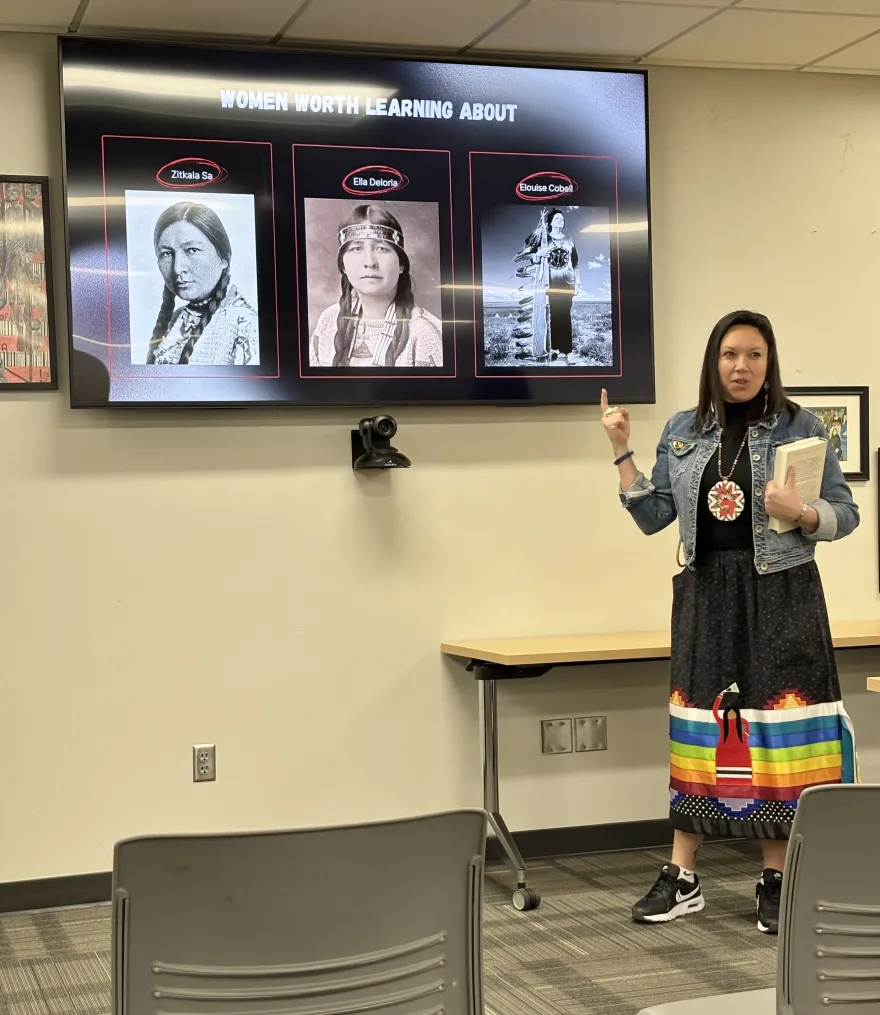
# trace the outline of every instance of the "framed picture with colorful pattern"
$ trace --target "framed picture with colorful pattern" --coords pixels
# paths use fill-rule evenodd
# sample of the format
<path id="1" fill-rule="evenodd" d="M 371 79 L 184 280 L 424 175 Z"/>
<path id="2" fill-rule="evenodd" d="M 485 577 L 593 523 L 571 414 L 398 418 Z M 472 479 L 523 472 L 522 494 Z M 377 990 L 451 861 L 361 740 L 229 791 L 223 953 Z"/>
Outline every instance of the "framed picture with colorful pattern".
<path id="1" fill-rule="evenodd" d="M 870 476 L 869 435 L 869 390 L 867 386 L 817 386 L 787 388 L 786 392 L 793 401 L 819 416 L 828 433 L 847 481 L 867 481 Z"/>
<path id="2" fill-rule="evenodd" d="M 0 393 L 28 390 L 55 390 L 58 386 L 50 227 L 48 177 L 19 176 L 0 176 Z"/>

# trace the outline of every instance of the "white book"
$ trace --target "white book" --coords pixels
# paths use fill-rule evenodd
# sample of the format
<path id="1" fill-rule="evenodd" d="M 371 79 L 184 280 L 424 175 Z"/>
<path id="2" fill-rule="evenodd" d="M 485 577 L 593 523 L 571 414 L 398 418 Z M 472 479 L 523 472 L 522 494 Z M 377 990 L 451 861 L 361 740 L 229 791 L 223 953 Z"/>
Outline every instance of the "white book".
<path id="1" fill-rule="evenodd" d="M 826 454 L 826 440 L 819 437 L 812 437 L 791 442 L 778 448 L 776 455 L 773 480 L 778 487 L 785 486 L 789 468 L 794 468 L 798 493 L 803 503 L 808 504 L 818 499 L 820 495 Z M 798 527 L 796 523 L 769 518 L 769 528 L 778 533 L 786 532 Z"/>

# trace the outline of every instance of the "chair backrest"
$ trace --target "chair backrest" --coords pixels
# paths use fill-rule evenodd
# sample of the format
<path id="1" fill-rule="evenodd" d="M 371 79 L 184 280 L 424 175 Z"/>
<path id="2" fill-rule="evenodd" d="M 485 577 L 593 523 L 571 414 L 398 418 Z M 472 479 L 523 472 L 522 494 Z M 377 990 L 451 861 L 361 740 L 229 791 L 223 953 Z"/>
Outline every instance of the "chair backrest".
<path id="1" fill-rule="evenodd" d="M 809 1015 L 844 1005 L 847 1013 L 880 1015 L 880 785 L 842 784 L 809 788 L 800 797 L 790 840 L 781 902 L 777 981 L 777 1012 L 781 1015 Z"/>
<path id="2" fill-rule="evenodd" d="M 114 856 L 113 893 L 113 1010 L 116 1015 L 348 1015 L 391 1011 L 398 1015 L 482 1015 L 482 889 L 487 817 L 482 810 L 464 810 L 357 826 L 260 833 L 142 837 L 117 843 Z"/>

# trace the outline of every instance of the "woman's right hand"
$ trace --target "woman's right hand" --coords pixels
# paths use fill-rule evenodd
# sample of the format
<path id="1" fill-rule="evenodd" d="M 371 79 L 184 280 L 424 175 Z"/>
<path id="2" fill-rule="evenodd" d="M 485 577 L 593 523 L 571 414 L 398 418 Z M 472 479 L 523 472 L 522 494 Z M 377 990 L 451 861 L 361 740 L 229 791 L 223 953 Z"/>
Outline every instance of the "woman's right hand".
<path id="1" fill-rule="evenodd" d="M 629 410 L 624 407 L 617 407 L 609 408 L 607 391 L 602 389 L 600 402 L 602 413 L 601 422 L 614 450 L 617 455 L 628 450 L 630 435 L 630 427 Z"/>

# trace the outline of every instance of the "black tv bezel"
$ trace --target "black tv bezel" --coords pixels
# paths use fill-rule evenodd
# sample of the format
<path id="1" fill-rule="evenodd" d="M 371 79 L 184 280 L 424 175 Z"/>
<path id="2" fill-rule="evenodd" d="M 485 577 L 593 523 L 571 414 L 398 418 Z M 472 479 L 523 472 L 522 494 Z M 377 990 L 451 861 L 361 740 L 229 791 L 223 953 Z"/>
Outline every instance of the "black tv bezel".
<path id="1" fill-rule="evenodd" d="M 599 404 L 598 400 L 547 401 L 531 399 L 449 399 L 399 398 L 384 402 L 286 400 L 208 401 L 150 401 L 100 402 L 74 401 L 74 363 L 72 289 L 70 277 L 70 251 L 67 158 L 63 51 L 65 43 L 89 42 L 118 46 L 155 47 L 241 53 L 288 53 L 292 55 L 320 55 L 364 62 L 375 60 L 405 63 L 425 63 L 548 70 L 574 70 L 592 73 L 636 75 L 642 79 L 644 102 L 645 179 L 647 222 L 647 251 L 650 384 L 650 397 L 628 399 L 629 404 L 656 404 L 656 361 L 654 323 L 653 235 L 649 68 L 620 66 L 586 65 L 564 60 L 525 59 L 520 55 L 491 53 L 480 59 L 457 53 L 451 54 L 416 48 L 407 50 L 375 48 L 348 49 L 343 46 L 269 45 L 219 40 L 205 41 L 166 39 L 155 36 L 110 35 L 78 33 L 74 37 L 58 36 L 57 45 L 61 131 L 61 169 L 64 249 L 67 268 L 66 293 L 69 401 L 71 409 L 169 409 L 178 411 L 232 409 L 376 409 L 391 405 L 403 407 L 418 406 L 440 407 L 547 408 Z"/>

